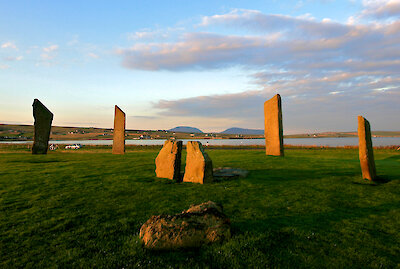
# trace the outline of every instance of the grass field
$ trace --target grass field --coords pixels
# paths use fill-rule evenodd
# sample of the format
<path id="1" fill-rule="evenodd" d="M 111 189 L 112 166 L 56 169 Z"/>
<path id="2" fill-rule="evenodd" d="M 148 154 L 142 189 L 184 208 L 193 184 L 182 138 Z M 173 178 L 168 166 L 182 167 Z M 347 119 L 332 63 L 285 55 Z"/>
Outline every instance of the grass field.
<path id="1" fill-rule="evenodd" d="M 240 167 L 250 171 L 247 178 L 202 185 L 187 183 L 173 183 L 169 180 L 156 178 L 154 172 L 154 160 L 158 152 L 157 148 L 132 148 L 124 156 L 110 155 L 110 149 L 91 150 L 87 148 L 85 152 L 51 152 L 46 156 L 30 155 L 27 148 L 3 149 L 0 159 L 0 267 L 143 268 L 268 268 L 394 268 L 400 266 L 400 152 L 386 149 L 374 150 L 378 174 L 390 181 L 384 184 L 375 184 L 361 179 L 357 149 L 287 149 L 285 158 L 267 157 L 262 149 L 242 150 L 213 149 L 207 150 L 215 166 Z M 197 249 L 168 252 L 156 252 L 143 249 L 138 236 L 140 227 L 150 216 L 163 213 L 174 214 L 186 209 L 192 204 L 204 202 L 210 200 L 221 203 L 231 220 L 233 237 L 230 241 Z"/>

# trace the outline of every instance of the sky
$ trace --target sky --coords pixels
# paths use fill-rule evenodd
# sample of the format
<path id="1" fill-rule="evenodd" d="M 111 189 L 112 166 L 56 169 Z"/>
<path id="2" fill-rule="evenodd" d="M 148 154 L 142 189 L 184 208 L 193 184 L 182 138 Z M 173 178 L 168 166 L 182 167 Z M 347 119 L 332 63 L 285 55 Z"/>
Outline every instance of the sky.
<path id="1" fill-rule="evenodd" d="M 357 127 L 357 115 L 362 115 L 370 121 L 373 130 L 385 130 L 400 131 L 400 0 L 305 0 L 299 1 L 217 0 L 189 1 L 185 0 L 167 1 L 74 1 L 26 0 L 16 1 L 0 0 L 0 124 L 33 124 L 32 107 L 33 99 L 37 98 L 54 113 L 53 125 L 60 126 L 95 127 L 113 128 L 114 105 L 118 105 L 126 114 L 127 129 L 168 129 L 178 126 L 192 126 L 208 132 L 222 131 L 231 127 L 264 129 L 263 103 L 277 93 L 281 94 L 284 134 L 332 131 L 354 131 Z"/>

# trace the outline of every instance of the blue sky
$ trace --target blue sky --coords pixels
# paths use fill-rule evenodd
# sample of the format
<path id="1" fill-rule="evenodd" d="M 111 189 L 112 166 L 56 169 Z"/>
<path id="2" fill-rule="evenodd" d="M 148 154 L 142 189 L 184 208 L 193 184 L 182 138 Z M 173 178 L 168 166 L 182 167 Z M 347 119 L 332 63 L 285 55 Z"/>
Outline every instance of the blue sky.
<path id="1" fill-rule="evenodd" d="M 80 126 L 113 127 L 113 105 L 118 104 L 127 114 L 127 127 L 133 129 L 168 129 L 180 125 L 194 126 L 206 131 L 221 131 L 230 127 L 263 128 L 263 102 L 279 92 L 282 96 L 284 133 L 326 131 L 348 131 L 356 129 L 356 116 L 360 114 L 370 120 L 373 130 L 400 130 L 400 0 L 331 1 L 327 0 L 281 1 L 36 1 L 0 1 L 0 123 L 33 123 L 31 104 L 38 97 L 55 115 L 53 124 L 61 126 Z"/>

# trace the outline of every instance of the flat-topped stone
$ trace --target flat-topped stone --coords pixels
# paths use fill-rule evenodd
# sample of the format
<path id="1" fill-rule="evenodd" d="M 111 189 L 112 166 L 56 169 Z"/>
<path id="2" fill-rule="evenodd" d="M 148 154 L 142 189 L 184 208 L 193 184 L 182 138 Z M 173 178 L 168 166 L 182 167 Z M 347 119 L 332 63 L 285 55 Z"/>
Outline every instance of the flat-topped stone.
<path id="1" fill-rule="evenodd" d="M 115 106 L 114 129 L 113 132 L 113 141 L 112 154 L 125 154 L 125 129 L 126 119 L 125 114 L 116 104 Z"/>
<path id="2" fill-rule="evenodd" d="M 213 182 L 213 169 L 212 162 L 208 155 L 205 152 L 203 147 L 201 143 L 197 141 L 189 141 L 186 146 L 187 150 L 186 166 L 183 181 L 186 182 L 201 183 L 199 184 L 209 183 Z"/>
<path id="3" fill-rule="evenodd" d="M 248 172 L 247 170 L 242 169 L 238 168 L 224 167 L 220 167 L 218 168 L 214 168 L 213 171 L 213 176 L 215 181 L 222 180 L 226 180 L 239 178 L 243 178 L 247 176 Z"/>
<path id="4" fill-rule="evenodd" d="M 51 126 L 53 118 L 53 113 L 50 112 L 38 99 L 34 99 L 33 105 L 34 129 L 34 141 L 32 149 L 32 154 L 47 154 L 48 146 L 49 139 L 51 130 Z"/>
<path id="5" fill-rule="evenodd" d="M 360 164 L 362 172 L 362 176 L 364 179 L 373 180 L 377 179 L 376 170 L 373 151 L 373 147 L 372 143 L 371 134 L 370 124 L 363 116 L 358 116 L 358 126 L 359 148 L 359 154 Z"/>
<path id="6" fill-rule="evenodd" d="M 180 171 L 181 163 L 182 141 L 176 141 L 166 140 L 163 147 L 160 151 L 155 161 L 156 165 L 156 176 L 162 178 L 166 178 L 171 179 L 177 181 L 181 181 Z"/>
<path id="7" fill-rule="evenodd" d="M 284 156 L 283 135 L 282 115 L 281 102 L 281 98 L 279 93 L 272 98 L 264 103 L 265 128 L 266 155 L 280 156 Z"/>

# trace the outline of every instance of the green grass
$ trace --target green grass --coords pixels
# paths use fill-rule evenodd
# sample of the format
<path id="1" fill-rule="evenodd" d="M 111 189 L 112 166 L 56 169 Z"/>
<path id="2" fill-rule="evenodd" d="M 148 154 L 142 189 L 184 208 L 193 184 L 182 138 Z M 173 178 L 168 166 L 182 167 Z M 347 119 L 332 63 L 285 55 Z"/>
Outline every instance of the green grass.
<path id="1" fill-rule="evenodd" d="M 187 183 L 177 184 L 165 179 L 156 178 L 154 172 L 154 160 L 157 155 L 157 149 L 131 150 L 125 156 L 112 155 L 108 152 L 88 151 L 83 154 L 59 152 L 52 152 L 46 156 L 25 154 L 23 149 L 0 154 L 0 267 L 137 268 L 205 268 L 322 268 L 391 268 L 400 266 L 400 152 L 393 150 L 374 150 L 378 174 L 391 181 L 384 184 L 375 184 L 361 179 L 357 149 L 287 149 L 285 158 L 267 157 L 262 149 L 244 150 L 207 150 L 216 167 L 226 166 L 243 168 L 250 171 L 247 178 L 202 185 Z M 204 202 L 209 200 L 222 203 L 225 213 L 231 218 L 233 238 L 229 241 L 196 249 L 167 252 L 156 252 L 143 249 L 138 236 L 141 225 L 152 215 L 165 213 L 174 214 L 186 209 L 192 204 Z"/>

